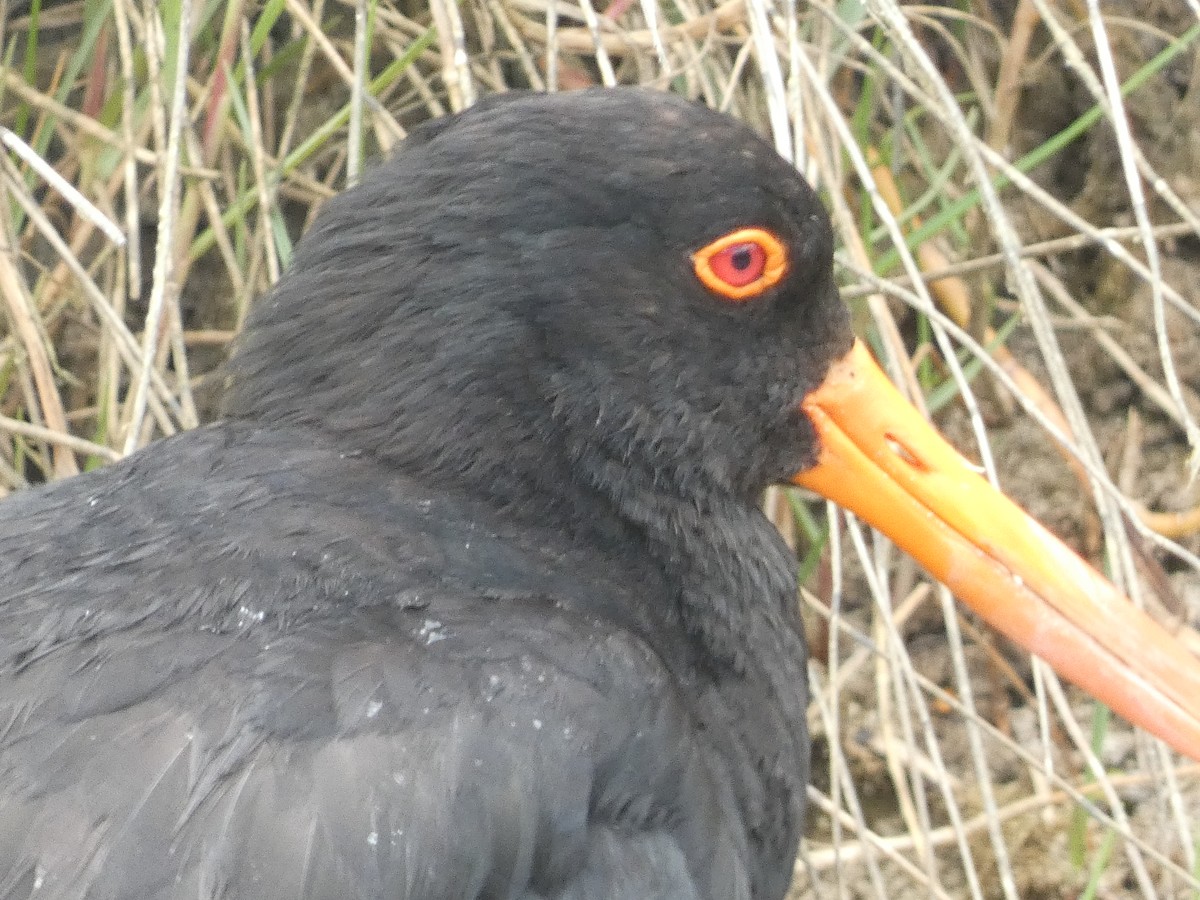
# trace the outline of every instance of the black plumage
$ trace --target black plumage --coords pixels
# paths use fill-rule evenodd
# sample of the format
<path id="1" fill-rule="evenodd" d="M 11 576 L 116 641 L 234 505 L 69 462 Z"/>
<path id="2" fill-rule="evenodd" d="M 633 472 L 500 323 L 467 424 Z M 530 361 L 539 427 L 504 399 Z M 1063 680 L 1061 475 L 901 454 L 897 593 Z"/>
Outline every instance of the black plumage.
<path id="1" fill-rule="evenodd" d="M 665 94 L 622 90 L 497 98 L 417 131 L 394 158 L 324 208 L 279 285 L 256 306 L 234 358 L 224 419 L 160 442 L 113 467 L 8 498 L 0 514 L 0 898 L 782 898 L 802 826 L 807 761 L 805 663 L 792 556 L 755 505 L 762 490 L 812 462 L 813 433 L 797 404 L 852 339 L 831 275 L 832 232 L 818 200 L 794 170 L 743 125 Z M 723 233 L 749 224 L 782 237 L 792 260 L 784 281 L 750 302 L 728 302 L 698 282 L 689 255 Z"/>

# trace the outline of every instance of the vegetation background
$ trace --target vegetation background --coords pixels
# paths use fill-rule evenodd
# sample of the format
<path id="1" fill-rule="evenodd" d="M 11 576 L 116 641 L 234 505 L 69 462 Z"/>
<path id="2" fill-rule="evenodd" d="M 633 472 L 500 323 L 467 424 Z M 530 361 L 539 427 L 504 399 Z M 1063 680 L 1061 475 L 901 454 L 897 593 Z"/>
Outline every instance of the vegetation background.
<path id="1" fill-rule="evenodd" d="M 219 366 L 249 306 L 276 278 L 316 209 L 418 124 L 495 91 L 638 83 L 694 97 L 752 123 L 810 178 L 830 206 L 839 236 L 838 273 L 859 325 L 899 383 L 989 474 L 1195 647 L 1200 616 L 1200 497 L 1192 478 L 1200 456 L 1200 6 L 1196 0 L 994 0 L 923 5 L 876 0 L 394 0 L 0 0 L 0 494 L 95 467 L 212 417 L 222 383 Z M 965 614 L 887 543 L 809 497 L 781 492 L 766 502 L 797 550 L 813 650 L 811 723 L 818 748 L 809 830 L 795 878 L 798 893 L 826 897 L 1198 897 L 1200 770 L 1113 718 Z"/>

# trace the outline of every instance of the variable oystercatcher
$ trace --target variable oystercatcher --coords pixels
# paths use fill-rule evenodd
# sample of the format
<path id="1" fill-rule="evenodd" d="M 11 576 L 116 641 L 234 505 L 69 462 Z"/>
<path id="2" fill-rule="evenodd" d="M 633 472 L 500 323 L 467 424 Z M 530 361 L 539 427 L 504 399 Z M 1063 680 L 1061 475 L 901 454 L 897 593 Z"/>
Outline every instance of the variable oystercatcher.
<path id="1" fill-rule="evenodd" d="M 993 622 L 1130 717 L 1195 755 L 1200 747 L 1197 664 L 1081 562 L 985 485 L 890 389 L 853 338 L 831 274 L 832 233 L 819 201 L 792 169 L 743 125 L 675 97 L 632 90 L 494 99 L 418 130 L 395 158 L 325 207 L 276 289 L 257 305 L 234 357 L 224 420 L 163 441 L 105 470 L 14 496 L 0 506 L 0 898 L 546 898 L 781 898 L 787 889 L 803 818 L 807 755 L 804 641 L 797 613 L 795 561 L 756 505 L 767 484 L 797 480 L 845 503 L 894 537 Z"/>

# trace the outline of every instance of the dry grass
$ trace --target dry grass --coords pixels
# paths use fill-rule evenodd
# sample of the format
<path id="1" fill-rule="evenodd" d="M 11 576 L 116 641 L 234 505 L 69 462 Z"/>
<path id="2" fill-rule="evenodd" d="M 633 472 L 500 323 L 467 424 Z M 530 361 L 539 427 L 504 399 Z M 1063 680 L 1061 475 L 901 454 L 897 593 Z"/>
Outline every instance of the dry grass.
<path id="1" fill-rule="evenodd" d="M 252 301 L 275 279 L 313 211 L 416 123 L 509 87 L 564 89 L 595 83 L 645 83 L 691 95 L 754 123 L 819 187 L 834 212 L 843 282 L 860 324 L 900 384 L 1000 480 L 1189 641 L 1200 612 L 1195 496 L 1189 477 L 1197 446 L 1194 393 L 1200 385 L 1200 149 L 1200 9 L 1194 0 L 1104 7 L 1094 0 L 1027 0 L 960 7 L 754 0 L 614 0 L 606 7 L 551 0 L 430 1 L 270 0 L 266 3 L 105 0 L 43 4 L 0 0 L 4 59 L 0 74 L 0 299 L 0 492 L 103 464 L 212 415 L 223 352 Z M 1196 896 L 1200 771 L 1114 720 L 955 609 L 949 597 L 853 522 L 802 498 L 777 497 L 777 521 L 795 536 L 809 583 L 804 598 L 816 648 L 811 716 L 820 762 L 797 885 L 836 897 Z"/>

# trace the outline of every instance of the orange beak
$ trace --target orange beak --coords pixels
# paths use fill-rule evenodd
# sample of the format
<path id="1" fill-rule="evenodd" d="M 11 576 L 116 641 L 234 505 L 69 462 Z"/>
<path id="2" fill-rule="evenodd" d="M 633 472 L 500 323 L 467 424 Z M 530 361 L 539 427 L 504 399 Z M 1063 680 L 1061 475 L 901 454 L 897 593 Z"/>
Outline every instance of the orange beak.
<path id="1" fill-rule="evenodd" d="M 887 535 L 988 623 L 1048 662 L 1057 672 L 1128 719 L 1192 758 L 1200 761 L 1200 662 L 1164 629 L 1120 594 L 1107 580 L 985 480 L 920 415 L 892 385 L 860 342 L 831 366 L 824 383 L 806 397 L 802 405 L 817 431 L 821 450 L 816 466 L 795 476 L 793 481 L 839 504 Z"/>

